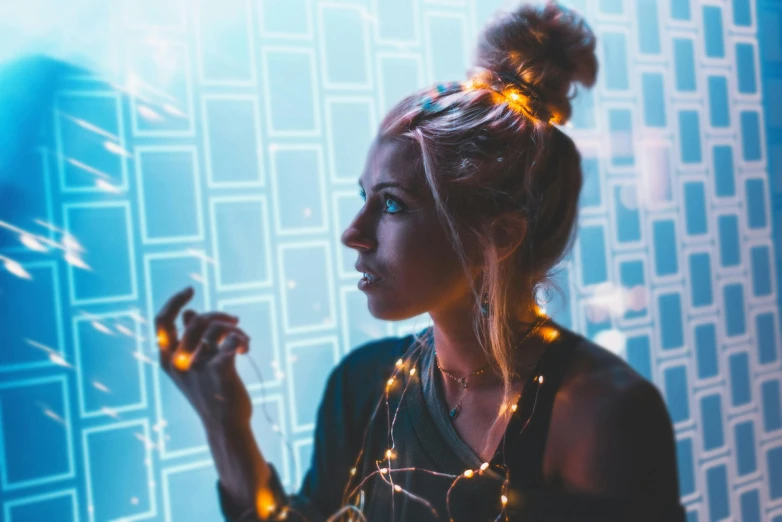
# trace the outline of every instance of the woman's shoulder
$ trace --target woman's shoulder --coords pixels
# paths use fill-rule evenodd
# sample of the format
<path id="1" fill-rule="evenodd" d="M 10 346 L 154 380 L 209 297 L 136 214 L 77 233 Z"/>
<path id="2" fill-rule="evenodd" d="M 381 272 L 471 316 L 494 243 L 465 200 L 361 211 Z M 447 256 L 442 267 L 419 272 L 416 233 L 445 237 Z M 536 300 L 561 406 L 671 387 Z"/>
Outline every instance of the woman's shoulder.
<path id="1" fill-rule="evenodd" d="M 572 347 L 570 365 L 556 393 L 549 435 L 559 457 L 557 466 L 559 478 L 574 489 L 589 493 L 634 494 L 643 489 L 644 473 L 656 475 L 667 481 L 676 477 L 673 428 L 663 396 L 654 384 L 639 374 L 618 355 L 580 336 L 576 336 Z M 675 500 L 677 496 L 676 488 L 671 486 L 670 491 L 660 492 L 662 498 Z"/>
<path id="2" fill-rule="evenodd" d="M 563 375 L 558 393 L 567 393 L 591 391 L 593 393 L 611 395 L 629 386 L 652 385 L 647 379 L 640 374 L 618 354 L 593 342 L 580 334 L 561 328 L 566 334 L 566 342 L 571 344 L 567 364 L 567 369 Z"/>
<path id="3" fill-rule="evenodd" d="M 639 397 L 655 402 L 664 407 L 664 401 L 657 387 L 634 369 L 618 354 L 593 342 L 578 334 L 568 332 L 570 346 L 567 368 L 564 372 L 555 395 L 552 417 L 552 431 L 562 427 L 562 432 L 578 433 L 574 428 L 585 429 L 589 426 L 594 426 L 594 419 L 602 417 L 620 408 L 627 407 L 628 401 L 632 402 Z"/>
<path id="4" fill-rule="evenodd" d="M 396 361 L 403 357 L 414 341 L 413 334 L 405 336 L 389 336 L 369 341 L 357 346 L 345 355 L 335 367 L 331 370 L 321 402 L 321 408 L 329 419 L 340 418 L 347 432 L 350 444 L 358 444 L 365 428 L 383 395 L 386 383 L 396 368 Z"/>
<path id="5" fill-rule="evenodd" d="M 556 459 L 560 466 L 566 450 L 575 448 L 587 439 L 586 435 L 598 426 L 597 419 L 604 418 L 621 407 L 635 393 L 631 390 L 643 390 L 646 396 L 660 396 L 655 386 L 636 371 L 618 354 L 593 342 L 582 335 L 560 327 L 563 340 L 567 345 L 567 362 L 554 396 L 549 432 L 549 447 L 546 451 L 550 469 Z"/>
<path id="6" fill-rule="evenodd" d="M 396 368 L 396 363 L 400 358 L 404 358 L 416 340 L 413 334 L 403 336 L 389 336 L 369 341 L 359 345 L 346 354 L 332 370 L 328 380 L 326 392 L 326 400 L 341 404 L 349 408 L 362 412 L 382 394 L 386 383 Z"/>

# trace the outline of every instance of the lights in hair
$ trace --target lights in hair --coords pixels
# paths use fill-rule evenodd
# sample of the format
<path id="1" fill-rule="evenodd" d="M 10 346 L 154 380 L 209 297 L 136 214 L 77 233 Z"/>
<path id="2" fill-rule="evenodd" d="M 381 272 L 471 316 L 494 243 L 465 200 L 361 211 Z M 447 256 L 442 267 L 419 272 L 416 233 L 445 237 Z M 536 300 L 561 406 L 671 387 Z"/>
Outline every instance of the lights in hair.
<path id="1" fill-rule="evenodd" d="M 505 82 L 505 87 L 500 89 L 496 87 L 492 82 L 488 80 L 489 76 L 486 72 L 478 72 L 460 84 L 463 91 L 489 90 L 492 94 L 492 101 L 498 105 L 505 104 L 512 110 L 518 114 L 522 114 L 536 122 L 538 121 L 549 124 L 553 123 L 554 117 L 548 117 L 547 110 L 541 107 L 535 112 L 530 107 L 540 103 L 536 96 L 531 92 L 531 88 L 522 89 L 523 82 L 519 77 L 513 81 Z M 536 113 L 541 112 L 542 116 Z M 525 90 L 530 90 L 530 92 L 525 92 Z"/>

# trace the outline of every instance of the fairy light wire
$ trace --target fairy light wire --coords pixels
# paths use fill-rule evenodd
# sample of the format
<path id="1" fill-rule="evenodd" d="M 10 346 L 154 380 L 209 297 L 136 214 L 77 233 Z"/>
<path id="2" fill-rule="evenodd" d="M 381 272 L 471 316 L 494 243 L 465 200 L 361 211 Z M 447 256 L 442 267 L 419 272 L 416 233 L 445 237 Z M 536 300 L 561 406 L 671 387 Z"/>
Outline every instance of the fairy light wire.
<path id="1" fill-rule="evenodd" d="M 415 335 L 415 348 L 406 350 L 406 355 L 397 362 L 376 405 L 370 418 L 365 425 L 361 448 L 355 460 L 343 492 L 342 506 L 327 519 L 333 522 L 346 513 L 359 515 L 361 521 L 367 521 L 363 511 L 363 499 L 360 507 L 352 504 L 351 499 L 357 494 L 363 497 L 363 487 L 371 478 L 378 476 L 391 489 L 392 521 L 395 514 L 395 494 L 399 493 L 420 504 L 437 516 L 437 511 L 430 501 L 395 483 L 393 475 L 397 473 L 422 472 L 434 476 L 444 477 L 452 480 L 446 494 L 446 508 L 449 520 L 453 521 L 451 510 L 451 493 L 460 480 L 469 480 L 477 474 L 482 476 L 490 467 L 490 463 L 501 453 L 503 458 L 502 467 L 505 471 L 501 489 L 501 508 L 496 520 L 501 520 L 504 514 L 507 520 L 508 489 L 510 480 L 510 471 L 507 464 L 507 430 L 503 435 L 500 447 L 488 462 L 483 463 L 478 470 L 468 470 L 458 475 L 454 475 L 416 467 L 393 468 L 393 462 L 399 456 L 394 435 L 395 424 L 405 395 L 417 373 L 413 370 L 418 367 L 426 343 L 432 334 L 428 332 L 422 336 Z M 376 470 L 362 477 L 357 471 L 362 470 L 370 427 L 383 405 L 386 410 L 386 421 L 388 426 L 387 447 L 384 459 L 375 461 Z M 519 432 L 519 436 L 524 432 L 534 416 L 542 382 L 542 355 L 541 367 L 533 382 L 537 381 L 531 412 Z M 405 383 L 395 405 L 393 417 L 391 415 L 391 389 L 400 379 Z M 302 519 L 307 520 L 307 516 L 286 504 L 281 506 L 276 520 L 283 520 L 290 513 L 297 513 Z M 261 404 L 265 419 L 271 424 L 276 426 L 266 406 L 264 389 L 261 385 Z M 277 432 L 291 454 L 295 453 L 290 442 L 280 428 Z M 264 383 L 263 374 L 251 357 L 250 363 L 260 382 Z M 558 337 L 542 334 L 543 342 L 551 342 Z M 517 412 L 516 404 L 523 398 L 523 392 L 511 407 L 512 414 Z M 168 339 L 159 339 L 165 349 Z M 355 487 L 351 487 L 355 479 L 360 480 Z M 388 462 L 386 467 L 380 467 L 380 462 Z M 507 404 L 503 404 L 503 412 L 507 410 Z M 409 378 L 401 378 L 406 372 Z M 168 332 L 157 332 L 166 336 Z"/>

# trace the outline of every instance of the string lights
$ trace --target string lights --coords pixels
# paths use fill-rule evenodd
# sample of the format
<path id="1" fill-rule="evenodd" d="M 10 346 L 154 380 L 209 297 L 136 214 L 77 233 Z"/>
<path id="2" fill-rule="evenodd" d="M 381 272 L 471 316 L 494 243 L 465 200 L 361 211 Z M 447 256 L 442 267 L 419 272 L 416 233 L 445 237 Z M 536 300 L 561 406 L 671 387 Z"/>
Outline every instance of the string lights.
<path id="1" fill-rule="evenodd" d="M 392 510 L 394 505 L 393 494 L 402 494 L 412 501 L 421 504 L 437 518 L 438 512 L 429 501 L 394 482 L 393 474 L 416 472 L 451 479 L 451 483 L 446 493 L 446 507 L 449 521 L 453 522 L 450 510 L 450 495 L 460 480 L 469 480 L 487 473 L 491 462 L 483 462 L 477 470 L 467 469 L 456 475 L 415 467 L 393 468 L 393 462 L 399 459 L 399 451 L 394 445 L 394 425 L 401 406 L 401 400 L 417 372 L 416 368 L 423 352 L 423 344 L 417 339 L 417 345 L 406 358 L 400 358 L 395 363 L 392 375 L 386 381 L 385 392 L 377 404 L 367 423 L 371 425 L 383 403 L 389 420 L 389 431 L 388 436 L 392 446 L 386 449 L 381 459 L 375 461 L 376 470 L 362 477 L 358 474 L 365 451 L 363 444 L 349 473 L 349 478 L 343 492 L 342 507 L 328 518 L 326 522 L 337 522 L 343 515 L 348 514 L 350 522 L 365 521 L 364 506 L 364 487 L 371 478 L 377 477 L 392 490 Z M 290 512 L 296 512 L 287 505 L 279 505 L 273 488 L 260 488 L 256 494 L 255 515 L 264 520 L 286 520 Z M 510 471 L 503 461 L 504 474 L 499 501 L 501 508 L 495 520 L 499 521 L 506 517 Z M 555 327 L 547 325 L 536 329 L 535 334 L 548 344 L 559 338 L 559 332 Z M 173 365 L 181 371 L 189 371 L 192 355 L 180 351 L 173 356 Z M 543 374 L 534 376 L 533 381 L 538 383 L 533 399 L 532 410 L 520 432 L 524 431 L 532 418 L 540 389 L 544 381 Z M 170 349 L 171 337 L 163 327 L 157 330 L 157 339 L 160 349 Z M 391 393 L 396 391 L 396 385 L 400 380 L 406 384 L 399 392 L 400 396 L 392 418 L 390 408 Z M 518 399 L 511 403 L 503 403 L 500 408 L 500 415 L 509 409 L 512 415 L 518 411 Z M 542 309 L 538 308 L 539 320 L 546 317 Z M 354 497 L 358 498 L 357 505 L 350 502 Z M 406 372 L 411 379 L 401 378 Z M 359 484 L 351 486 L 356 479 Z"/>
<path id="2" fill-rule="evenodd" d="M 479 71 L 463 82 L 449 82 L 436 85 L 431 92 L 423 101 L 421 108 L 423 112 L 435 112 L 442 108 L 437 101 L 442 95 L 459 89 L 464 92 L 486 90 L 490 92 L 493 103 L 497 105 L 505 104 L 516 113 L 524 115 L 536 124 L 553 124 L 556 119 L 545 104 L 534 87 L 515 74 L 505 73 L 499 75 L 490 71 Z M 498 87 L 496 76 L 499 76 L 503 83 L 503 87 Z"/>
<path id="3" fill-rule="evenodd" d="M 490 467 L 490 462 L 484 462 L 478 470 L 468 469 L 456 476 L 415 467 L 392 469 L 391 460 L 398 458 L 398 452 L 392 449 L 386 451 L 385 459 L 376 461 L 377 470 L 363 478 L 358 485 L 351 489 L 350 487 L 364 454 L 363 445 L 354 466 L 351 470 L 349 480 L 345 489 L 346 493 L 343 497 L 343 502 L 353 497 L 364 485 L 372 476 L 380 476 L 382 480 L 392 488 L 393 492 L 405 494 L 410 500 L 420 503 L 438 516 L 430 502 L 392 482 L 392 473 L 401 472 L 421 472 L 436 476 L 447 477 L 453 480 L 446 494 L 446 506 L 448 510 L 449 520 L 453 521 L 450 512 L 450 494 L 460 479 L 470 479 L 478 475 L 483 475 Z M 396 360 L 394 372 L 387 381 L 385 397 L 385 404 L 387 411 L 390 407 L 389 400 L 389 393 L 392 387 L 397 381 L 397 377 L 409 366 L 408 374 L 412 376 L 416 374 L 416 367 L 421 354 L 421 343 L 416 347 L 407 359 Z M 505 515 L 508 502 L 507 490 L 509 485 L 509 476 L 510 470 L 505 466 L 505 473 L 500 500 L 501 510 L 496 519 L 501 520 Z M 559 334 L 557 329 L 550 326 L 537 329 L 535 333 L 545 342 L 550 343 L 558 338 Z M 531 413 L 521 431 L 522 433 L 531 420 L 537 401 L 537 395 L 544 380 L 542 374 L 534 377 L 532 381 L 538 383 Z M 513 414 L 518 411 L 517 401 L 510 404 L 503 403 L 500 408 L 501 413 L 509 409 Z M 538 308 L 538 316 L 544 319 L 545 315 L 542 309 Z M 401 400 L 397 405 L 394 415 L 395 419 L 401 405 Z M 393 422 L 390 427 L 389 437 L 393 439 Z M 401 393 L 404 394 L 410 383 L 409 379 Z M 373 421 L 377 412 L 377 407 L 368 423 Z M 387 462 L 386 466 L 381 467 L 380 462 Z M 329 518 L 330 522 L 337 520 Z"/>

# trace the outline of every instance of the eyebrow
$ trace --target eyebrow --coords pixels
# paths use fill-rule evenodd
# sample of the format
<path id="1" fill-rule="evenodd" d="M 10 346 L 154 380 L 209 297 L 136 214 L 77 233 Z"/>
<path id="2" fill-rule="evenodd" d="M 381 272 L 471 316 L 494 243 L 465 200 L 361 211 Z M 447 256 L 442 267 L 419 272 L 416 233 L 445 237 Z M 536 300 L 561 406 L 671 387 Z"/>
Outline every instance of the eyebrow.
<path id="1" fill-rule="evenodd" d="M 391 187 L 395 187 L 400 189 L 404 191 L 413 196 L 416 196 L 416 193 L 411 189 L 405 186 L 395 182 L 380 182 L 375 185 L 371 190 L 376 191 L 385 188 Z M 363 186 L 360 179 L 358 182 L 359 187 L 363 189 Z"/>

